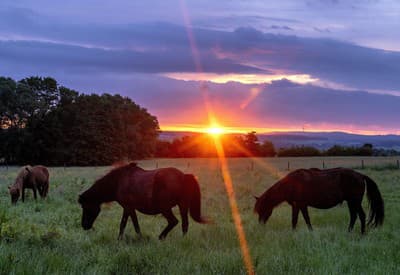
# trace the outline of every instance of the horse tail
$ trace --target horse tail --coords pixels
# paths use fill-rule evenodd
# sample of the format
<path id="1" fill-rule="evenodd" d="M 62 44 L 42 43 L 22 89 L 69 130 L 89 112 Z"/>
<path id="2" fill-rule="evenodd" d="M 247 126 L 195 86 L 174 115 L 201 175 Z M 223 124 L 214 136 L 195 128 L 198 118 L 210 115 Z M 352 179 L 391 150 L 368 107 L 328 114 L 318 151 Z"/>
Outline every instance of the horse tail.
<path id="1" fill-rule="evenodd" d="M 199 186 L 197 181 L 194 175 L 190 174 L 184 174 L 184 180 L 186 188 L 186 195 L 189 200 L 189 208 L 190 214 L 193 219 L 194 220 L 199 223 L 209 223 L 209 221 L 203 217 L 201 215 L 201 195 Z"/>
<path id="2" fill-rule="evenodd" d="M 370 207 L 370 211 L 369 216 L 368 225 L 373 225 L 371 226 L 376 227 L 382 225 L 384 220 L 384 202 L 376 184 L 372 179 L 367 176 L 363 176 L 366 182 L 367 190 L 367 195 Z"/>

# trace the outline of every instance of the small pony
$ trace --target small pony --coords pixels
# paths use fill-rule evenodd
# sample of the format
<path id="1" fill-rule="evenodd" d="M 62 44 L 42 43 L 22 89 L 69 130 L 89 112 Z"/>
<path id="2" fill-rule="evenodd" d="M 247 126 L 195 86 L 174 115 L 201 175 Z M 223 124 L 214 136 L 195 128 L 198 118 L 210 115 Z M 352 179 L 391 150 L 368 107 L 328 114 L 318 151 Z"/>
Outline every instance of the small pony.
<path id="1" fill-rule="evenodd" d="M 18 174 L 14 184 L 8 187 L 9 188 L 9 192 L 11 196 L 11 201 L 14 205 L 18 200 L 22 192 L 22 200 L 24 203 L 25 197 L 25 189 L 28 188 L 33 190 L 35 200 L 37 199 L 37 195 L 36 190 L 37 190 L 42 198 L 45 198 L 47 196 L 49 188 L 49 173 L 47 168 L 40 165 L 36 166 L 32 166 L 28 165 L 21 168 Z"/>
<path id="2" fill-rule="evenodd" d="M 190 174 L 186 174 L 175 168 L 164 168 L 153 170 L 145 170 L 137 166 L 134 162 L 114 169 L 98 180 L 87 190 L 80 195 L 78 201 L 81 205 L 83 211 L 82 218 L 82 226 L 85 231 L 92 228 L 94 222 L 100 212 L 102 203 L 116 201 L 123 207 L 123 213 L 120 224 L 120 230 L 118 239 L 122 238 L 128 218 L 131 217 L 136 232 L 141 235 L 139 224 L 137 219 L 136 210 L 148 215 L 162 214 L 168 220 L 168 224 L 159 236 L 160 240 L 165 238 L 170 231 L 178 224 L 178 219 L 173 215 L 172 208 L 178 204 L 182 221 L 182 230 L 184 234 L 188 231 L 188 211 L 195 221 L 199 223 L 208 223 L 201 215 L 201 197 L 199 185 L 195 177 Z"/>
<path id="3" fill-rule="evenodd" d="M 376 184 L 372 179 L 367 176 L 350 169 L 341 168 L 337 168 L 322 170 L 315 168 L 309 169 L 300 169 L 293 171 L 273 185 L 257 199 L 254 210 L 259 216 L 259 221 L 265 224 L 272 213 L 273 208 L 280 204 L 281 202 L 286 201 L 292 206 L 292 229 L 296 228 L 299 210 L 301 211 L 304 218 L 309 229 L 312 230 L 311 224 L 307 208 L 309 206 L 322 209 L 327 209 L 335 206 L 343 201 L 347 201 L 350 214 L 350 220 L 348 231 L 352 230 L 358 215 L 361 223 L 361 233 L 365 234 L 365 214 L 361 204 L 366 186 L 368 200 L 370 205 L 370 212 L 368 224 L 374 227 L 382 225 L 384 218 L 384 202 Z"/>

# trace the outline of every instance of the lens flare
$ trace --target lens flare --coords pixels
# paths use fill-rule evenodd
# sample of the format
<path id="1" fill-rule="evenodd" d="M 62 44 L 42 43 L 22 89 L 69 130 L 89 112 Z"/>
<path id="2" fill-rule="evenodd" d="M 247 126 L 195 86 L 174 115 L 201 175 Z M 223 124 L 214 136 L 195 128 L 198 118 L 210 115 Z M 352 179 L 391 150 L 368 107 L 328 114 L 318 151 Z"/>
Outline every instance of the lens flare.
<path id="1" fill-rule="evenodd" d="M 239 211 L 235 197 L 231 178 L 222 144 L 219 138 L 219 134 L 213 135 L 218 156 L 221 164 L 221 168 L 225 185 L 227 192 L 237 234 L 244 263 L 248 274 L 255 274 L 253 265 L 243 227 L 241 220 Z M 199 52 L 197 48 L 195 38 L 192 31 L 190 17 L 184 0 L 181 0 L 180 3 L 184 21 L 193 57 L 194 63 L 197 73 L 202 73 L 202 65 L 201 65 Z M 205 108 L 209 118 L 210 125 L 215 125 L 216 123 L 215 117 L 211 107 L 208 95 L 208 89 L 206 84 L 202 83 L 200 90 L 203 96 Z M 210 132 L 219 133 L 223 128 L 211 126 L 210 129 L 214 129 Z"/>
<path id="2" fill-rule="evenodd" d="M 237 203 L 235 196 L 232 180 L 229 170 L 223 147 L 221 142 L 219 136 L 215 136 L 214 141 L 221 166 L 222 175 L 227 193 L 234 222 L 241 250 L 244 263 L 248 274 L 255 274 L 250 253 L 247 242 L 246 237 Z"/>

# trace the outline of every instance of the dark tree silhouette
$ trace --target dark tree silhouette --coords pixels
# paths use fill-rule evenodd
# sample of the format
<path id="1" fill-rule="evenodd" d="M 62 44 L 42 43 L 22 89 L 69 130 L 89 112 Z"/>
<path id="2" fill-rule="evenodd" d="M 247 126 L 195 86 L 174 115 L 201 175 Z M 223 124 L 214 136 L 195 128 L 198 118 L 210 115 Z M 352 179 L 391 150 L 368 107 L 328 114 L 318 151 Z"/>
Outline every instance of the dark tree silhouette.
<path id="1" fill-rule="evenodd" d="M 122 159 L 134 159 L 152 156 L 155 149 L 159 128 L 157 119 L 127 97 L 107 94 L 99 95 L 94 94 L 90 95 L 80 94 L 76 91 L 58 85 L 55 79 L 50 78 L 30 77 L 17 82 L 9 78 L 0 78 L 0 115 L 1 121 L 0 140 L 3 146 L 0 151 L 0 158 L 10 163 L 39 163 L 57 165 L 63 164 L 86 165 L 102 165 L 109 164 Z"/>

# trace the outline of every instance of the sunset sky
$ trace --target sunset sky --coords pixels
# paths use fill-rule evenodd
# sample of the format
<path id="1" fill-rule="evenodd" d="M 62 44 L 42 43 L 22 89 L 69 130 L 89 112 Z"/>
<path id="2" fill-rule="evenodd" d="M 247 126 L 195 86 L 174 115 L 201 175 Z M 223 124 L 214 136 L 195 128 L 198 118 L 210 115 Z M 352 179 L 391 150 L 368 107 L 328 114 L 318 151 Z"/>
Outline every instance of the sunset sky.
<path id="1" fill-rule="evenodd" d="M 138 1 L 72 0 L 68 1 L 40 0 L 0 0 L 0 75 L 19 79 L 30 76 L 51 76 L 67 87 L 86 93 L 119 93 L 129 97 L 158 118 L 162 130 L 197 130 L 208 125 L 211 113 L 218 123 L 234 131 L 255 131 L 260 132 L 281 130 L 342 131 L 369 134 L 400 134 L 400 1 L 368 0 L 340 1 L 295 0 L 291 1 L 237 0 L 224 1 L 154 0 Z"/>

